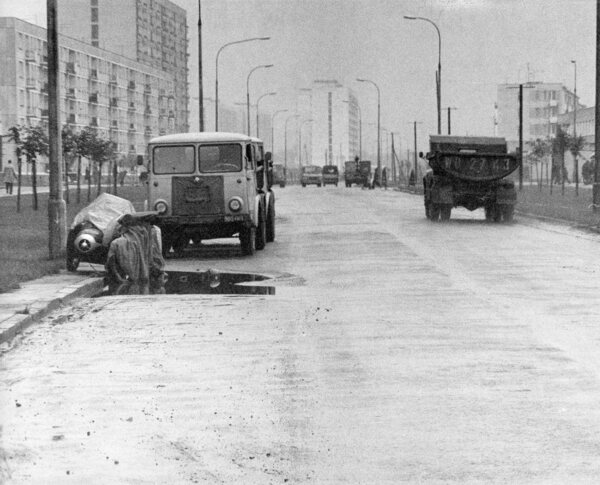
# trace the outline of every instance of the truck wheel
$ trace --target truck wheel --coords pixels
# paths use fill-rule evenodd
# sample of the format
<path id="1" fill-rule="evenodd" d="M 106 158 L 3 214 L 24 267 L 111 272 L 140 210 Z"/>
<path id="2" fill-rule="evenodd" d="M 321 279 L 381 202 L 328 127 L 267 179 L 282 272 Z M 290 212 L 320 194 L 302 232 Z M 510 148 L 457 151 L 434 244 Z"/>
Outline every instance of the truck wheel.
<path id="1" fill-rule="evenodd" d="M 440 214 L 440 205 L 435 203 L 432 203 L 430 209 L 431 221 L 436 222 L 438 221 Z"/>
<path id="2" fill-rule="evenodd" d="M 258 227 L 256 231 L 256 241 L 255 246 L 257 250 L 261 250 L 265 248 L 267 239 L 266 224 L 266 214 L 265 210 L 261 206 L 259 214 L 259 222 Z"/>
<path id="3" fill-rule="evenodd" d="M 491 222 L 493 219 L 493 209 L 491 206 L 487 206 L 484 208 L 485 214 L 485 220 Z"/>
<path id="4" fill-rule="evenodd" d="M 502 215 L 501 207 L 496 204 L 495 203 L 492 207 L 492 215 L 493 221 L 497 223 L 501 221 Z"/>
<path id="5" fill-rule="evenodd" d="M 445 204 L 441 206 L 441 213 L 440 213 L 442 222 L 443 221 L 449 221 L 451 216 L 452 205 Z"/>
<path id="6" fill-rule="evenodd" d="M 425 204 L 425 214 L 427 219 L 431 219 L 431 203 L 426 201 L 425 200 L 424 206 Z"/>
<path id="7" fill-rule="evenodd" d="M 510 205 L 505 205 L 503 208 L 502 214 L 504 222 L 508 223 L 513 221 L 514 211 L 514 206 Z"/>
<path id="8" fill-rule="evenodd" d="M 266 232 L 266 242 L 273 242 L 275 239 L 275 204 L 273 203 L 270 208 L 267 215 Z"/>
<path id="9" fill-rule="evenodd" d="M 301 187 L 306 187 L 306 184 L 304 183 L 300 184 L 303 186 Z"/>
<path id="10" fill-rule="evenodd" d="M 252 227 L 245 227 L 240 230 L 239 235 L 240 243 L 241 247 L 241 251 L 243 255 L 254 255 L 256 250 L 256 229 L 253 225 Z"/>

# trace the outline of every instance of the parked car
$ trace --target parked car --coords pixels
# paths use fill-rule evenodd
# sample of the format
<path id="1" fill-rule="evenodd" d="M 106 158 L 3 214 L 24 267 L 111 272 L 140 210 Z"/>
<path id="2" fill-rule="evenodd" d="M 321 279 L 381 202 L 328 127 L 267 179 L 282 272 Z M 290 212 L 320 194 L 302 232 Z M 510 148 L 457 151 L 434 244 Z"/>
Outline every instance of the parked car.
<path id="1" fill-rule="evenodd" d="M 322 173 L 322 169 L 320 166 L 312 165 L 308 165 L 301 167 L 301 184 L 303 188 L 307 185 L 314 184 L 321 188 L 323 181 Z"/>
<path id="2" fill-rule="evenodd" d="M 338 167 L 334 165 L 325 165 L 322 169 L 322 173 L 323 185 L 331 184 L 337 186 L 339 181 L 339 174 Z"/>

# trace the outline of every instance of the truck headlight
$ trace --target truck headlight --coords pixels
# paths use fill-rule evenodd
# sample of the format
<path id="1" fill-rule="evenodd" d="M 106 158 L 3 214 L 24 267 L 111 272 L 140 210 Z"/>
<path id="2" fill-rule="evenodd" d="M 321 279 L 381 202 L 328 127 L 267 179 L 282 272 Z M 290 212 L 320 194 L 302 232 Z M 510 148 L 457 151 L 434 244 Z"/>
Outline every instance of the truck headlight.
<path id="1" fill-rule="evenodd" d="M 168 210 L 168 206 L 167 202 L 161 199 L 158 199 L 154 204 L 154 210 L 158 212 L 160 214 L 166 214 Z"/>
<path id="2" fill-rule="evenodd" d="M 229 208 L 232 212 L 238 212 L 242 209 L 243 205 L 243 204 L 242 200 L 238 197 L 233 197 L 235 198 L 230 199 L 228 204 Z"/>

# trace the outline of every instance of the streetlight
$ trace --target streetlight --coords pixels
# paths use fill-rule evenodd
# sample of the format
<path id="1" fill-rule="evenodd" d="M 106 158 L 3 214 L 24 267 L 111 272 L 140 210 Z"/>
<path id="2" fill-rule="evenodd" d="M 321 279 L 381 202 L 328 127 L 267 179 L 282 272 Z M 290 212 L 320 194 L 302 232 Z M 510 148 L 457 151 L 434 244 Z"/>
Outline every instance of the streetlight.
<path id="1" fill-rule="evenodd" d="M 362 82 L 367 82 L 372 84 L 377 90 L 378 99 L 377 110 L 377 165 L 379 173 L 381 179 L 381 169 L 380 146 L 380 90 L 378 86 L 374 81 L 367 79 L 357 78 L 357 81 Z M 381 180 L 378 181 L 381 182 Z"/>
<path id="2" fill-rule="evenodd" d="M 427 22 L 434 26 L 437 32 L 438 36 L 438 69 L 436 75 L 437 101 L 438 121 L 438 134 L 441 134 L 441 36 L 440 31 L 437 25 L 431 20 L 427 18 L 423 17 L 409 16 L 405 15 L 404 18 L 410 20 L 422 20 Z"/>
<path id="3" fill-rule="evenodd" d="M 272 96 L 278 94 L 275 92 L 272 92 L 264 94 L 257 99 L 256 106 L 256 136 L 258 139 L 259 135 L 259 103 L 261 99 L 267 96 Z"/>
<path id="4" fill-rule="evenodd" d="M 247 81 L 246 85 L 247 89 L 246 93 L 247 113 L 247 133 L 249 137 L 250 135 L 250 109 L 249 86 L 249 81 L 252 74 L 254 72 L 259 69 L 265 68 L 269 68 L 273 67 L 273 63 L 268 65 L 260 65 L 253 68 L 249 73 L 247 77 Z"/>
<path id="5" fill-rule="evenodd" d="M 287 128 L 289 120 L 301 116 L 298 114 L 293 114 L 295 115 L 291 115 L 286 119 L 284 127 L 284 172 L 287 173 Z"/>
<path id="6" fill-rule="evenodd" d="M 271 118 L 271 151 L 274 158 L 275 153 L 274 150 L 274 122 L 276 115 L 288 111 L 287 109 L 282 109 L 275 112 L 274 112 Z"/>
<path id="7" fill-rule="evenodd" d="M 302 122 L 299 127 L 299 165 L 302 166 L 302 127 L 307 123 L 314 121 L 313 119 L 307 119 Z"/>
<path id="8" fill-rule="evenodd" d="M 576 60 L 571 60 L 574 66 L 574 121 L 573 125 L 574 135 L 574 142 L 577 143 L 577 131 L 576 127 L 577 117 L 577 64 Z M 573 151 L 574 161 L 575 192 L 576 196 L 580 195 L 579 194 L 579 190 L 578 163 L 577 154 L 576 150 Z"/>
<path id="9" fill-rule="evenodd" d="M 260 40 L 269 40 L 271 37 L 255 37 L 231 42 L 227 43 L 220 47 L 217 53 L 216 58 L 215 81 L 215 131 L 218 131 L 218 108 L 219 104 L 218 89 L 218 70 L 219 56 L 222 50 L 231 45 L 243 43 Z"/>

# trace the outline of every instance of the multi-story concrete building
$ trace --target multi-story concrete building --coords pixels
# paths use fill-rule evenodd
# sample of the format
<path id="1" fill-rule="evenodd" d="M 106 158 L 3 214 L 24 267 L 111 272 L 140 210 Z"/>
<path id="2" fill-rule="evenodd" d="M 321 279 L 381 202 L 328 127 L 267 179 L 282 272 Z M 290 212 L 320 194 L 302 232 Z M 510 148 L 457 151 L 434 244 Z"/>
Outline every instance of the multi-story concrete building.
<path id="1" fill-rule="evenodd" d="M 312 84 L 310 105 L 312 124 L 312 139 L 311 162 L 319 165 L 332 164 L 342 168 L 345 161 L 351 160 L 358 154 L 359 148 L 358 105 L 356 97 L 350 88 L 345 87 L 335 80 L 315 80 Z"/>
<path id="2" fill-rule="evenodd" d="M 174 80 L 172 74 L 146 65 L 117 54 L 65 36 L 59 36 L 60 108 L 61 124 L 70 125 L 76 132 L 87 126 L 94 126 L 102 137 L 115 142 L 121 157 L 144 153 L 146 144 L 152 136 L 176 132 L 175 111 Z M 0 72 L 0 124 L 4 131 L 15 125 L 47 125 L 48 107 L 47 78 L 47 33 L 45 29 L 15 18 L 0 18 L 0 58 L 2 65 Z"/>
<path id="3" fill-rule="evenodd" d="M 527 142 L 540 138 L 547 138 L 555 136 L 559 125 L 559 116 L 569 111 L 573 111 L 575 104 L 575 98 L 574 93 L 568 90 L 563 84 L 554 83 L 531 82 L 524 85 L 523 94 L 523 139 Z M 511 148 L 517 147 L 519 130 L 519 84 L 500 84 L 497 91 L 497 111 L 496 115 L 497 129 L 497 135 L 506 138 Z"/>
<path id="4" fill-rule="evenodd" d="M 189 132 L 188 91 L 188 45 L 186 11 L 168 0 L 58 0 L 59 18 L 59 31 L 63 34 L 104 50 L 113 52 L 159 70 L 170 73 L 173 80 L 173 89 L 169 94 L 172 98 L 172 116 L 175 132 Z"/>

